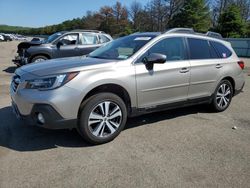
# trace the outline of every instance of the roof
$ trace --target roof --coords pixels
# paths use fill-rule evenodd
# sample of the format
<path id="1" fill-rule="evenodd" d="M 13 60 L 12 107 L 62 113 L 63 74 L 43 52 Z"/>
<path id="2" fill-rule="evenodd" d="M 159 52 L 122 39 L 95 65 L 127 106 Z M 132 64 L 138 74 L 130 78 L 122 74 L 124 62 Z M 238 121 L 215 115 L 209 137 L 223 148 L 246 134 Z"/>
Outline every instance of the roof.
<path id="1" fill-rule="evenodd" d="M 169 29 L 164 32 L 138 32 L 131 35 L 147 36 L 151 36 L 155 37 L 160 35 L 163 34 L 189 34 L 199 36 L 205 36 L 209 37 L 223 40 L 223 36 L 222 38 L 221 34 L 214 32 L 209 31 L 206 33 L 199 33 L 194 31 L 193 28 L 171 28 L 173 29 Z"/>
<path id="2" fill-rule="evenodd" d="M 104 33 L 106 32 L 95 30 L 88 30 L 80 29 L 76 29 L 69 32 L 89 32 L 100 33 Z"/>
<path id="3" fill-rule="evenodd" d="M 213 38 L 215 38 L 223 40 L 223 36 L 222 38 L 221 34 L 215 32 L 209 31 L 206 33 L 199 33 L 194 31 L 193 28 L 173 28 L 171 29 L 170 29 L 165 32 L 166 34 L 171 33 L 181 33 L 190 34 L 194 35 L 205 36 Z"/>
<path id="4" fill-rule="evenodd" d="M 159 32 L 136 32 L 138 33 L 134 33 L 130 35 L 144 36 L 151 37 L 149 36 L 154 37 L 161 35 L 163 33 Z"/>

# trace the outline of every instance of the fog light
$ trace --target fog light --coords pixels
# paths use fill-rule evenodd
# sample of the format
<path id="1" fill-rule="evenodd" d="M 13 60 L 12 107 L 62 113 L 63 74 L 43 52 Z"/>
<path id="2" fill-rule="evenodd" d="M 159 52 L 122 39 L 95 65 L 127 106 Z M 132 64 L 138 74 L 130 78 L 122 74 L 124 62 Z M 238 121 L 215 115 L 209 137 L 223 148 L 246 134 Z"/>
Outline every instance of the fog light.
<path id="1" fill-rule="evenodd" d="M 45 120 L 42 114 L 43 113 L 38 113 L 37 118 L 39 122 L 39 123 L 44 124 L 45 122 Z"/>

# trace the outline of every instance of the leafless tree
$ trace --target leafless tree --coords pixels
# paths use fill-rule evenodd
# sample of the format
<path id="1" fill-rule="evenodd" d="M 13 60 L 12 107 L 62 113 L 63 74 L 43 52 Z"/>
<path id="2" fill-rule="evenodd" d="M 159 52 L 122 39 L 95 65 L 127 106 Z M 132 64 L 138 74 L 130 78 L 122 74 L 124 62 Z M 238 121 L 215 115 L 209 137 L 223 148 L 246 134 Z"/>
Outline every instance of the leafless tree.
<path id="1" fill-rule="evenodd" d="M 133 27 L 134 29 L 140 27 L 139 25 L 141 16 L 140 16 L 142 11 L 142 7 L 141 3 L 137 2 L 139 1 L 134 1 L 130 6 L 129 12 L 129 16 L 133 24 Z"/>

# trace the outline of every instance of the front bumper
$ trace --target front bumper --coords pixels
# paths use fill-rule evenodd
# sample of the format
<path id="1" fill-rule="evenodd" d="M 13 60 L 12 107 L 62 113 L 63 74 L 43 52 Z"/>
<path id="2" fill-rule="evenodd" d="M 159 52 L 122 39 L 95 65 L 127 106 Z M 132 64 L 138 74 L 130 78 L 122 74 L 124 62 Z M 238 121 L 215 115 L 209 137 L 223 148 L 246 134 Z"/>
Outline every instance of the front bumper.
<path id="1" fill-rule="evenodd" d="M 28 64 L 28 58 L 17 56 L 16 55 L 15 59 L 12 60 L 12 63 L 13 61 L 15 65 L 16 64 L 18 66 L 22 66 Z"/>
<path id="2" fill-rule="evenodd" d="M 14 111 L 18 118 L 25 120 L 29 124 L 35 125 L 46 128 L 53 129 L 59 129 L 72 128 L 76 127 L 78 111 L 82 100 L 81 96 L 81 92 L 75 89 L 65 86 L 53 90 L 43 91 L 28 89 L 24 88 L 26 82 L 22 82 L 16 87 L 14 83 L 14 78 L 10 87 L 10 91 L 12 102 L 13 111 Z M 45 123 L 38 122 L 38 114 L 41 113 L 45 119 Z"/>
<path id="3" fill-rule="evenodd" d="M 51 129 L 69 129 L 76 128 L 77 124 L 77 119 L 73 119 L 69 120 L 64 119 L 52 106 L 45 104 L 35 104 L 32 109 L 30 114 L 28 115 L 21 115 L 21 114 L 18 109 L 17 105 L 13 102 L 12 101 L 12 105 L 13 111 L 18 119 L 25 121 L 28 125 L 32 125 L 44 128 Z M 43 115 L 45 122 L 46 123 L 41 123 L 38 118 L 38 115 L 39 113 Z"/>

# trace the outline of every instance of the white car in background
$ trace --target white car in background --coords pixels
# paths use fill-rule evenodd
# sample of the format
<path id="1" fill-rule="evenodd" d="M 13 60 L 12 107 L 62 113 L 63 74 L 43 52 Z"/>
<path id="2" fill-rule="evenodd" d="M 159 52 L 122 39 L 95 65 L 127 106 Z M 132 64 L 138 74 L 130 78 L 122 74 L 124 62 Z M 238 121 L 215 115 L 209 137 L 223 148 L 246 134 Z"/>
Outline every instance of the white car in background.
<path id="1" fill-rule="evenodd" d="M 4 41 L 4 36 L 2 35 L 0 35 L 0 41 Z"/>
<path id="2" fill-rule="evenodd" d="M 17 35 L 17 40 L 26 41 L 28 40 L 27 37 L 26 37 L 22 35 Z"/>

